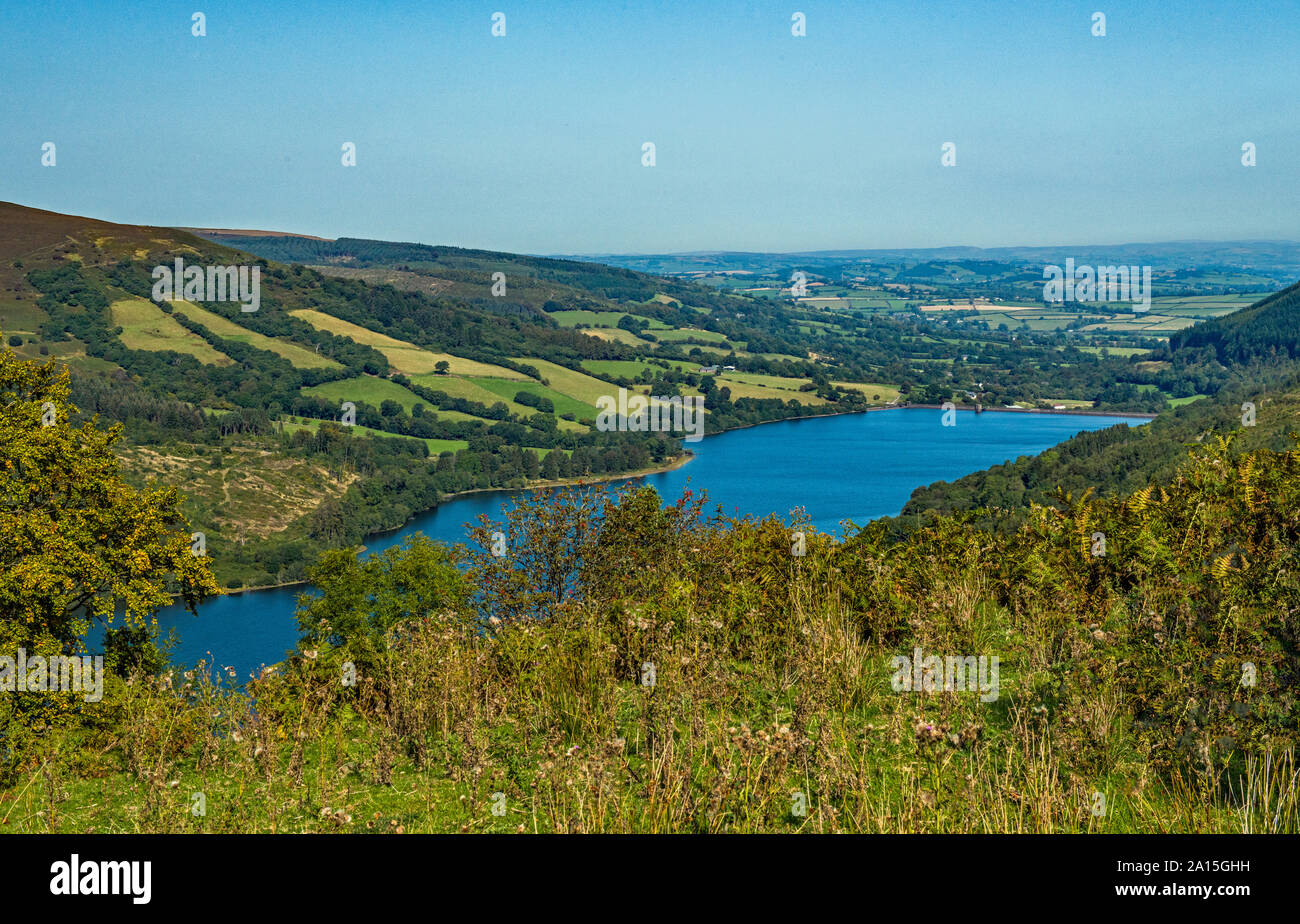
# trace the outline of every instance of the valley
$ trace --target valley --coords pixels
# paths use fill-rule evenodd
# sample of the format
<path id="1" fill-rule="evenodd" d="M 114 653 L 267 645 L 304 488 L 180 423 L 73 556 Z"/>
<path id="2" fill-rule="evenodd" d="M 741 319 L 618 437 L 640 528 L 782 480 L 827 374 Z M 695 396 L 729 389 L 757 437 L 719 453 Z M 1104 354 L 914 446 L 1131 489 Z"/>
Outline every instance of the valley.
<path id="1" fill-rule="evenodd" d="M 82 414 L 124 424 L 121 454 L 135 483 L 153 479 L 183 489 L 185 512 L 206 536 L 221 582 L 231 588 L 298 580 L 317 551 L 395 527 L 459 492 L 584 479 L 597 480 L 663 468 L 684 459 L 680 434 L 597 431 L 597 399 L 624 389 L 647 397 L 702 396 L 708 434 L 765 422 L 914 404 L 1152 413 L 1193 401 L 1222 387 L 1225 372 L 1191 353 L 1170 354 L 1168 338 L 1183 326 L 1222 315 L 1249 295 L 1160 295 L 1143 317 L 1006 304 L 996 295 L 975 294 L 989 279 L 965 280 L 965 306 L 953 290 L 907 287 L 860 278 L 839 285 L 814 279 L 807 297 L 757 285 L 737 286 L 738 274 L 678 280 L 583 262 L 431 246 L 271 233 L 203 232 L 116 225 L 3 204 L 6 248 L 0 254 L 0 331 L 18 357 L 55 360 L 69 370 Z M 243 312 L 237 302 L 152 301 L 152 267 L 252 263 L 261 274 L 260 310 Z M 274 471 L 273 494 L 237 487 L 258 482 Z M 504 274 L 504 295 L 493 295 L 493 274 Z"/>

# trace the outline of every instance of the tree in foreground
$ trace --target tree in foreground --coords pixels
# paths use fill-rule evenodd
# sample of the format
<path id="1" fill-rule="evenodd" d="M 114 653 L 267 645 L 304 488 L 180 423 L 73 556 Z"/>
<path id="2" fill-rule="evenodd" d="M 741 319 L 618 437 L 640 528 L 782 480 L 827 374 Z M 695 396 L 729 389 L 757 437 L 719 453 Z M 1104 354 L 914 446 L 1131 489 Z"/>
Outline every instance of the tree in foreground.
<path id="1" fill-rule="evenodd" d="M 0 351 L 0 654 L 17 659 L 20 647 L 28 657 L 85 654 L 85 638 L 95 621 L 107 627 L 108 667 L 125 671 L 141 660 L 157 663 L 151 640 L 155 610 L 172 602 L 173 591 L 192 609 L 204 597 L 219 592 L 207 560 L 193 553 L 190 527 L 178 509 L 179 497 L 174 488 L 136 490 L 124 483 L 113 447 L 121 438 L 121 426 L 101 431 L 92 420 L 73 426 L 78 410 L 69 403 L 69 373 L 52 362 L 21 361 L 8 351 Z M 0 732 L 10 767 L 22 754 L 17 742 L 82 709 L 80 696 L 17 692 L 0 700 Z"/>

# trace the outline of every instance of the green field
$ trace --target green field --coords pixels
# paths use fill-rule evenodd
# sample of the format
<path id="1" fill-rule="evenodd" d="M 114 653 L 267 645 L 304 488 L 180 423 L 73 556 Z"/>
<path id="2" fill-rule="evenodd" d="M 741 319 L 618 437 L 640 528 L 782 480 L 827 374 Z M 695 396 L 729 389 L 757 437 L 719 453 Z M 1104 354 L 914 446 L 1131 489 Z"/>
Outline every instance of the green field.
<path id="1" fill-rule="evenodd" d="M 37 306 L 35 297 L 28 297 L 20 301 L 15 298 L 0 298 L 0 331 L 6 336 L 15 333 L 35 333 L 48 318 L 47 314 Z"/>
<path id="2" fill-rule="evenodd" d="M 566 396 L 530 379 L 507 379 L 495 377 L 475 377 L 429 374 L 410 377 L 413 382 L 428 388 L 441 391 L 451 396 L 481 403 L 489 407 L 498 402 L 504 402 L 511 413 L 525 419 L 539 412 L 537 408 L 515 402 L 513 397 L 521 391 L 549 397 L 555 407 L 556 416 L 570 412 L 579 417 L 591 417 L 595 409 L 585 410 L 586 406 Z M 558 429 L 569 432 L 586 432 L 588 428 L 575 421 L 557 419 Z"/>
<path id="3" fill-rule="evenodd" d="M 443 392 L 451 396 L 477 402 L 489 407 L 499 401 L 504 401 L 512 413 L 526 416 L 536 413 L 536 409 L 515 403 L 512 398 L 526 381 L 479 377 L 468 377 L 453 375 L 423 374 L 410 376 L 412 382 L 427 388 Z M 516 387 L 506 395 L 485 386 L 490 382 L 509 382 Z"/>
<path id="4" fill-rule="evenodd" d="M 318 397 L 340 404 L 346 400 L 359 404 L 364 402 L 378 409 L 384 400 L 397 401 L 409 415 L 416 403 L 425 405 L 427 413 L 436 414 L 438 418 L 453 421 L 477 420 L 482 421 L 486 419 L 458 411 L 435 408 L 426 400 L 394 382 L 373 376 L 360 376 L 324 383 L 303 390 L 303 394 Z"/>
<path id="5" fill-rule="evenodd" d="M 130 349 L 158 352 L 168 350 L 192 356 L 204 363 L 221 366 L 233 365 L 232 359 L 214 348 L 200 336 L 188 330 L 150 301 L 132 298 L 111 303 L 112 322 L 123 329 L 120 340 Z"/>
<path id="6" fill-rule="evenodd" d="M 653 347 L 652 343 L 638 337 L 631 332 L 620 328 L 585 328 L 578 332 L 585 335 L 594 337 L 604 340 L 622 343 L 635 347 Z"/>
<path id="7" fill-rule="evenodd" d="M 519 381 L 483 378 L 476 381 L 501 399 L 510 401 L 511 405 L 520 408 L 525 415 L 537 413 L 535 408 L 514 404 L 513 399 L 516 394 L 522 391 L 550 399 L 554 406 L 556 416 L 571 412 L 579 419 L 594 419 L 598 411 L 594 404 L 581 401 L 557 390 L 533 381 Z M 529 360 L 535 365 L 537 360 Z"/>
<path id="8" fill-rule="evenodd" d="M 900 394 L 896 386 L 877 383 L 857 383 L 838 381 L 832 381 L 831 385 L 842 388 L 858 390 L 871 402 L 889 403 L 898 399 Z"/>
<path id="9" fill-rule="evenodd" d="M 671 342 L 690 340 L 700 340 L 709 343 L 718 344 L 727 342 L 727 338 L 722 334 L 711 331 L 685 328 L 679 329 L 656 331 L 651 331 L 660 341 Z M 735 346 L 741 347 L 740 343 Z"/>
<path id="10" fill-rule="evenodd" d="M 1144 354 L 1150 351 L 1141 348 L 1106 346 L 1102 347 L 1096 346 L 1078 346 L 1079 351 L 1100 355 L 1104 349 L 1111 355 L 1125 357 Z"/>
<path id="11" fill-rule="evenodd" d="M 428 446 L 431 456 L 435 456 L 444 451 L 460 451 L 468 448 L 468 441 L 447 439 L 406 437 L 353 424 L 348 430 L 360 436 L 388 439 L 417 439 Z M 312 418 L 300 418 L 298 423 L 287 422 L 282 425 L 286 434 L 301 430 L 316 431 L 323 422 Z"/>
<path id="12" fill-rule="evenodd" d="M 609 376 L 636 379 L 646 368 L 663 370 L 644 360 L 584 360 L 581 365 L 589 372 L 597 376 Z M 676 363 L 680 366 L 688 365 L 684 363 Z"/>
<path id="13" fill-rule="evenodd" d="M 540 359 L 525 357 L 511 357 L 512 361 L 522 364 L 530 365 L 537 369 L 548 382 L 551 388 L 583 404 L 591 407 L 594 413 L 597 399 L 602 396 L 617 394 L 617 386 L 589 375 Z"/>
<path id="14" fill-rule="evenodd" d="M 794 400 L 807 405 L 821 405 L 829 403 L 811 392 L 799 392 L 800 386 L 808 384 L 810 380 L 757 373 L 723 371 L 713 376 L 719 388 L 726 387 L 730 390 L 732 399 L 743 398 Z"/>
<path id="15" fill-rule="evenodd" d="M 655 319 L 620 311 L 599 311 L 578 309 L 552 312 L 547 315 L 563 327 L 573 327 L 580 323 L 592 327 L 606 327 L 615 328 L 623 317 L 628 316 L 647 323 L 650 329 L 668 329 L 668 325 Z"/>
<path id="16" fill-rule="evenodd" d="M 774 399 L 785 401 L 794 400 L 801 404 L 808 405 L 823 405 L 829 403 L 824 399 L 819 397 L 812 393 L 748 383 L 733 381 L 724 378 L 718 380 L 718 386 L 729 388 L 732 401 L 741 398 L 750 398 L 767 400 Z"/>
<path id="17" fill-rule="evenodd" d="M 802 386 L 811 383 L 810 379 L 772 375 L 763 373 L 756 373 L 732 371 L 722 371 L 716 375 L 717 381 L 738 382 L 797 391 Z"/>
<path id="18" fill-rule="evenodd" d="M 522 379 L 527 377 L 511 369 L 454 356 L 450 354 L 426 350 L 408 342 L 396 339 L 312 309 L 298 309 L 288 312 L 317 328 L 346 337 L 374 348 L 383 354 L 394 369 L 408 375 L 433 373 L 438 361 L 448 361 L 451 373 L 459 375 L 480 376 L 493 376 Z"/>
<path id="19" fill-rule="evenodd" d="M 717 360 L 734 354 L 738 357 L 748 355 L 743 349 L 729 349 L 720 347 L 695 344 L 677 344 L 676 348 L 691 355 L 693 351 L 698 350 L 707 358 L 694 365 L 713 363 Z M 789 355 L 773 354 L 751 354 L 760 355 L 770 358 L 791 359 Z"/>
<path id="20" fill-rule="evenodd" d="M 426 444 L 430 453 L 430 461 L 436 461 L 437 456 L 446 451 L 457 452 L 468 449 L 468 442 L 464 440 L 406 437 L 357 425 L 348 428 L 357 434 L 382 439 L 415 439 Z M 311 418 L 297 418 L 299 423 L 284 423 L 284 430 L 291 433 L 296 430 L 316 431 L 322 422 Z M 571 455 L 573 450 L 558 448 L 534 448 L 540 461 L 552 452 L 560 452 Z"/>
<path id="21" fill-rule="evenodd" d="M 860 296 L 849 295 L 843 296 L 818 296 L 797 299 L 798 305 L 825 310 L 844 310 L 849 309 L 887 311 L 898 311 L 905 310 L 909 303 L 907 299 L 881 297 L 868 295 Z"/>
<path id="22" fill-rule="evenodd" d="M 214 334 L 225 339 L 244 343 L 252 347 L 274 353 L 287 360 L 297 368 L 341 368 L 340 364 L 311 350 L 299 345 L 260 334 L 193 303 L 178 300 L 175 304 L 175 310 L 205 327 Z"/>
<path id="23" fill-rule="evenodd" d="M 583 368 L 594 375 L 602 377 L 623 377 L 634 379 L 647 369 L 653 370 L 656 375 L 665 371 L 665 367 L 649 360 L 586 360 L 582 362 Z M 684 371 L 695 372 L 700 367 L 700 362 L 664 359 L 657 362 L 666 363 L 668 367 Z"/>

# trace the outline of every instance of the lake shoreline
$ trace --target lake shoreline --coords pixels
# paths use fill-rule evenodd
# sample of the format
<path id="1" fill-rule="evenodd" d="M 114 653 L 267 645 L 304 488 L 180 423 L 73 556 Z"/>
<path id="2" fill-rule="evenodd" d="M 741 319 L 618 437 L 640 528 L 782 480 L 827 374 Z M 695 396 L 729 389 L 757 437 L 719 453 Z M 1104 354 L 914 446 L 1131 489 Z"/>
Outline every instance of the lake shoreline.
<path id="1" fill-rule="evenodd" d="M 499 492 L 530 491 L 550 488 L 591 484 L 622 480 L 628 480 L 675 470 L 690 462 L 696 456 L 690 451 L 684 449 L 681 454 L 670 461 L 663 464 L 616 474 L 606 474 L 547 480 L 534 481 L 515 488 L 503 487 L 481 488 L 447 494 L 440 499 L 440 505 L 448 501 L 476 494 Z"/>
<path id="2" fill-rule="evenodd" d="M 1051 409 L 1004 407 L 984 407 L 981 413 L 1022 413 L 1067 416 L 1089 416 L 1146 419 L 1155 419 L 1159 413 L 1141 412 L 1112 411 L 1092 409 Z M 944 410 L 943 405 L 927 404 L 904 404 L 889 408 L 873 408 L 867 410 L 902 409 L 925 409 Z M 976 411 L 972 406 L 955 406 L 956 410 Z"/>
<path id="3" fill-rule="evenodd" d="M 853 534 L 846 521 L 861 525 L 883 516 L 896 516 L 919 486 L 957 478 L 1021 456 L 1038 454 L 1079 432 L 1101 430 L 1115 425 L 1146 426 L 1146 421 L 1112 416 L 992 414 L 960 417 L 956 429 L 939 427 L 939 411 L 878 408 L 896 413 L 856 418 L 843 413 L 803 426 L 752 428 L 717 442 L 689 446 L 692 451 L 650 467 L 660 474 L 632 473 L 599 476 L 600 482 L 623 481 L 612 489 L 594 485 L 595 478 L 577 479 L 574 487 L 554 486 L 537 490 L 476 491 L 477 496 L 459 496 L 410 521 L 401 529 L 365 536 L 363 561 L 373 561 L 421 534 L 443 548 L 479 548 L 468 528 L 484 522 L 501 524 L 504 511 L 520 504 L 546 503 L 548 490 L 628 492 L 650 485 L 667 504 L 686 490 L 708 493 L 707 509 L 729 518 L 787 516 L 789 511 L 802 509 L 811 525 L 840 541 Z M 241 676 L 282 660 L 301 638 L 297 622 L 298 600 L 317 597 L 321 588 L 299 580 L 230 590 L 197 607 L 198 620 L 181 604 L 161 608 L 156 616 L 161 634 L 176 633 L 173 663 L 232 665 Z"/>
<path id="4" fill-rule="evenodd" d="M 729 433 L 772 424 L 794 422 L 810 419 L 815 419 L 907 409 L 923 409 L 944 410 L 942 405 L 908 403 L 869 407 L 859 410 L 838 412 L 827 414 L 815 414 L 770 420 L 760 421 L 731 428 L 720 433 L 709 434 L 706 438 L 721 436 Z M 1091 409 L 1065 409 L 1061 410 L 1029 408 L 985 407 L 981 413 L 995 412 L 1040 414 L 1045 415 L 1111 417 L 1145 419 L 1155 419 L 1159 414 L 1143 412 L 1128 412 Z M 975 407 L 957 406 L 957 410 L 975 411 Z"/>
<path id="5" fill-rule="evenodd" d="M 448 502 L 478 494 L 529 491 L 630 480 L 677 470 L 696 458 L 696 454 L 684 448 L 682 453 L 670 462 L 631 472 L 533 482 L 514 488 L 497 487 L 481 488 L 447 494 L 440 498 L 439 507 Z M 731 428 L 720 433 L 708 434 L 705 439 L 771 424 L 898 410 L 915 409 L 944 410 L 942 405 L 907 403 L 870 407 L 859 410 L 807 415 L 757 422 Z M 1037 409 L 1033 408 L 985 407 L 984 413 L 1013 413 L 1070 416 L 1089 416 L 1154 419 L 1158 414 L 1134 412 L 1102 411 L 1091 409 Z M 236 596 L 242 593 L 310 585 L 306 579 L 280 583 L 224 590 L 221 596 Z M 414 519 L 439 509 L 435 507 L 427 510 L 418 511 L 402 524 L 367 536 L 366 541 L 406 529 Z M 958 410 L 975 411 L 973 407 L 958 406 Z M 363 542 L 360 548 L 364 551 L 369 547 Z"/>
<path id="6" fill-rule="evenodd" d="M 435 511 L 447 502 L 477 494 L 492 493 L 508 493 L 629 480 L 676 470 L 687 464 L 695 458 L 695 454 L 687 449 L 678 456 L 664 464 L 622 473 L 597 475 L 575 478 L 535 481 L 516 488 L 496 487 L 474 489 L 446 494 L 440 498 L 438 506 L 416 512 L 400 525 L 374 533 L 366 537 L 366 541 L 406 529 L 418 517 Z M 307 579 L 279 583 L 228 589 L 223 591 L 222 596 L 235 596 L 242 593 L 309 585 Z M 364 552 L 368 547 L 364 541 L 359 548 Z"/>

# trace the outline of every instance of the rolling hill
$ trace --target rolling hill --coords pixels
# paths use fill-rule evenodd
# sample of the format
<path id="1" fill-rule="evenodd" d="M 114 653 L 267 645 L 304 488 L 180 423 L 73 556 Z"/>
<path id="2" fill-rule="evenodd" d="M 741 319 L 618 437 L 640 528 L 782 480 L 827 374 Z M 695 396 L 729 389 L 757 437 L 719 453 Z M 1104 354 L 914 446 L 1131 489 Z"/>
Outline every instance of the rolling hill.
<path id="1" fill-rule="evenodd" d="M 689 341 L 726 339 L 703 326 L 719 305 L 733 312 L 748 300 L 623 270 L 504 254 L 245 232 L 236 235 L 118 224 L 0 202 L 0 332 L 18 357 L 55 361 L 71 373 L 74 402 L 84 415 L 124 425 L 118 450 L 133 482 L 151 479 L 185 488 L 185 512 L 204 534 L 219 575 L 231 587 L 297 579 L 317 551 L 393 527 L 455 492 L 577 477 L 604 477 L 668 464 L 683 450 L 674 436 L 595 430 L 596 399 L 624 387 L 643 393 L 698 393 L 701 380 Z M 172 301 L 154 300 L 154 267 L 173 267 L 179 258 L 189 267 L 258 269 L 261 306 L 253 312 L 211 290 Z M 622 319 L 684 338 L 659 346 L 636 380 L 587 370 L 585 361 L 631 361 L 639 348 L 582 332 L 577 321 L 558 323 L 547 311 Z M 731 401 L 727 392 L 711 388 L 712 430 L 811 412 L 818 403 L 785 386 L 769 398 Z M 430 280 L 426 285 L 394 285 L 380 277 L 390 273 Z M 508 297 L 491 296 L 492 273 L 506 273 Z M 792 352 L 784 357 L 811 377 L 816 364 Z M 315 259 L 335 276 L 278 260 Z M 865 407 L 863 399 L 844 391 L 844 409 Z"/>

